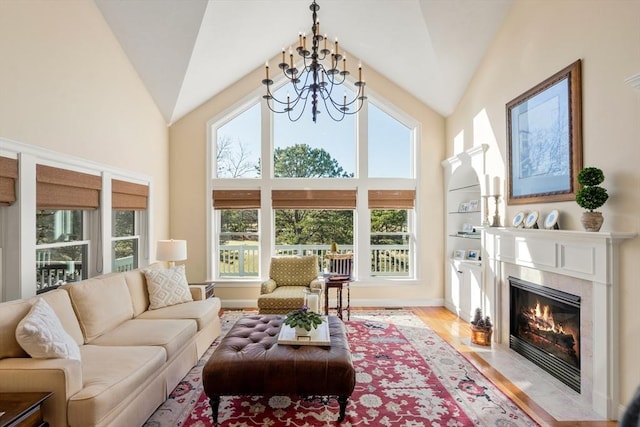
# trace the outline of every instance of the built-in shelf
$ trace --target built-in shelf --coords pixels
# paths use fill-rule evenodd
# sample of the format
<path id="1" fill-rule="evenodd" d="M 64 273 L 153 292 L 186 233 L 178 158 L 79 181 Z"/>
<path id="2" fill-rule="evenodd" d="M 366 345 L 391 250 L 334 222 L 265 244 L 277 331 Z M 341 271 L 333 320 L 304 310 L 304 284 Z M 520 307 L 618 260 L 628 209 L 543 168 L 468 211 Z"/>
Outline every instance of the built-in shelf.
<path id="1" fill-rule="evenodd" d="M 477 240 L 481 239 L 481 238 L 480 234 L 476 235 L 464 235 L 454 234 L 450 234 L 449 237 L 453 237 L 466 239 L 470 239 Z"/>

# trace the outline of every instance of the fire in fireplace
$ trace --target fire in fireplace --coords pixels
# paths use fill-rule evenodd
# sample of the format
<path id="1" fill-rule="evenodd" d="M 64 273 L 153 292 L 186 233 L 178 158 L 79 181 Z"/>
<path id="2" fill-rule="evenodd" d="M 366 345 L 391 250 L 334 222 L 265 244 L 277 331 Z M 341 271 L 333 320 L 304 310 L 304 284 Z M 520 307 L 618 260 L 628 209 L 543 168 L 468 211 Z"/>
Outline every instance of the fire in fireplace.
<path id="1" fill-rule="evenodd" d="M 547 371 L 576 391 L 580 392 L 580 297 L 513 277 L 509 277 L 510 291 L 510 347 Z"/>

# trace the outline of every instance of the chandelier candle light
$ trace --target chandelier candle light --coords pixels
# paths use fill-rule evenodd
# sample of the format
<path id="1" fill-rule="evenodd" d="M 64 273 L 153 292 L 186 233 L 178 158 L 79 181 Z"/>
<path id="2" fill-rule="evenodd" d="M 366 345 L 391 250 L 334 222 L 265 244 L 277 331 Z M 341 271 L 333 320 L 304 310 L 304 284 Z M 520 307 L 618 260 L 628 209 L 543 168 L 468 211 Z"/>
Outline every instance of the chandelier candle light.
<path id="1" fill-rule="evenodd" d="M 285 49 L 282 50 L 282 62 L 278 65 L 295 90 L 295 96 L 287 95 L 286 102 L 275 98 L 271 90 L 274 81 L 270 79 L 268 61 L 265 65 L 265 78 L 261 81 L 267 87 L 267 92 L 263 97 L 267 102 L 269 109 L 275 113 L 287 113 L 290 121 L 297 121 L 302 115 L 309 101 L 311 102 L 312 118 L 315 124 L 319 112 L 319 100 L 323 103 L 328 114 L 334 121 L 342 121 L 346 115 L 356 114 L 362 107 L 365 99 L 365 83 L 362 79 L 362 65 L 358 69 L 358 79 L 354 84 L 358 91 L 353 98 L 348 100 L 346 90 L 342 99 L 334 100 L 332 94 L 334 89 L 344 84 L 349 73 L 347 69 L 347 58 L 339 53 L 339 43 L 336 37 L 332 51 L 327 48 L 327 35 L 320 35 L 320 24 L 317 18 L 318 4 L 314 1 L 309 7 L 312 12 L 311 50 L 307 49 L 307 35 L 300 32 L 296 51 L 303 61 L 303 67 L 301 71 L 295 67 L 293 49 L 289 47 L 289 63 L 287 63 Z M 342 71 L 338 70 L 342 59 Z M 319 46 L 323 41 L 323 49 Z M 301 108 L 297 108 L 298 104 L 302 104 Z M 330 64 L 324 64 L 328 60 Z"/>

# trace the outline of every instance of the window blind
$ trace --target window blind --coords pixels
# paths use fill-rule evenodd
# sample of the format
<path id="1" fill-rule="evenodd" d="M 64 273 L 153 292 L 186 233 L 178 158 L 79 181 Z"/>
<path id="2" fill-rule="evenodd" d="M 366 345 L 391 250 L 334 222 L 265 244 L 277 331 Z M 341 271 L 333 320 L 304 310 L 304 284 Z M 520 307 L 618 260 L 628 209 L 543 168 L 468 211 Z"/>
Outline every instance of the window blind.
<path id="1" fill-rule="evenodd" d="M 272 190 L 272 203 L 274 209 L 356 209 L 356 190 Z"/>
<path id="2" fill-rule="evenodd" d="M 0 157 L 0 206 L 7 206 L 13 204 L 16 200 L 16 196 L 15 183 L 18 177 L 18 160 L 4 157 Z"/>
<path id="3" fill-rule="evenodd" d="M 99 193 L 101 189 L 101 177 L 84 173 L 53 167 L 42 165 L 36 165 L 36 179 L 37 183 L 36 204 L 38 209 L 95 209 L 99 207 Z"/>
<path id="4" fill-rule="evenodd" d="M 415 205 L 415 190 L 368 190 L 368 205 L 369 209 L 413 209 Z"/>
<path id="5" fill-rule="evenodd" d="M 115 179 L 112 179 L 112 209 L 117 210 L 147 210 L 148 202 L 149 189 L 148 185 L 143 185 Z"/>
<path id="6" fill-rule="evenodd" d="M 260 190 L 214 190 L 212 195 L 213 199 L 213 205 L 215 209 L 259 209 L 261 202 Z"/>

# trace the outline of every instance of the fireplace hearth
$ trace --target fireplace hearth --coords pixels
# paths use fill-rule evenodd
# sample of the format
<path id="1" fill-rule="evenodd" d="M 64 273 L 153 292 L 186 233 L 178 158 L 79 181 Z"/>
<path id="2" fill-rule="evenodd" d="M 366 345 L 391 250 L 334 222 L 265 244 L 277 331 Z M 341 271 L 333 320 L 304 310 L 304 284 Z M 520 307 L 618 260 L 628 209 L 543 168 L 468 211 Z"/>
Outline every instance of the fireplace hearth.
<path id="1" fill-rule="evenodd" d="M 579 393 L 581 386 L 580 364 L 580 297 L 509 276 L 510 304 L 510 333 L 509 337 L 510 347 L 560 380 Z"/>

